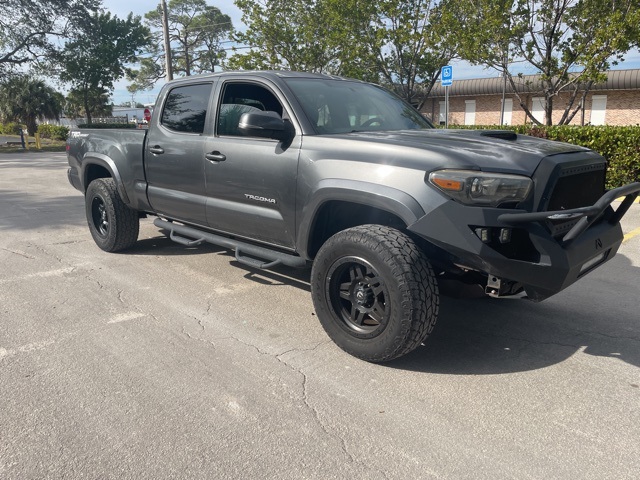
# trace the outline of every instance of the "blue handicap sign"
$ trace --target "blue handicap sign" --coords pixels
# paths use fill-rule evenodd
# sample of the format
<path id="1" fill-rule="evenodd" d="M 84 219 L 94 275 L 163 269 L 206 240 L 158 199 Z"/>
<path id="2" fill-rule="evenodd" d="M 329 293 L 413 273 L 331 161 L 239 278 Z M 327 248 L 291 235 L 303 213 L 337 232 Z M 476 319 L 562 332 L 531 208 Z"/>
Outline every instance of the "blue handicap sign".
<path id="1" fill-rule="evenodd" d="M 451 86 L 452 84 L 453 78 L 452 67 L 450 66 L 443 66 L 441 70 L 441 80 L 442 86 Z"/>

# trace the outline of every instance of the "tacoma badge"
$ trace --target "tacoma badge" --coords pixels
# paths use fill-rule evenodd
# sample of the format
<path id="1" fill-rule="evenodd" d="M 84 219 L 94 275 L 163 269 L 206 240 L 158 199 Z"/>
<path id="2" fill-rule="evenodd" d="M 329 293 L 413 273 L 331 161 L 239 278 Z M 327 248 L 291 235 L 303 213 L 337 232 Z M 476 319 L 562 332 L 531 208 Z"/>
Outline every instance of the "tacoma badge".
<path id="1" fill-rule="evenodd" d="M 249 194 L 245 194 L 245 197 L 248 199 L 261 202 L 276 204 L 276 200 L 274 199 L 266 198 L 261 196 L 257 196 Z"/>

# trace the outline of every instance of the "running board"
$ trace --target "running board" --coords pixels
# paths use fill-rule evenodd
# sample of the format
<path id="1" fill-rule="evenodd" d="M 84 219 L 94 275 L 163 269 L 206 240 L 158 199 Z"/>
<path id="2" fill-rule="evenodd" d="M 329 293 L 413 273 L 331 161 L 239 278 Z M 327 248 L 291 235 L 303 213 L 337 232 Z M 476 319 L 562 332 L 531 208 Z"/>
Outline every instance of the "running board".
<path id="1" fill-rule="evenodd" d="M 235 240 L 229 238 L 203 231 L 190 227 L 156 218 L 153 225 L 170 232 L 169 237 L 174 242 L 187 246 L 196 246 L 205 242 L 233 250 L 235 251 L 235 257 L 238 262 L 254 268 L 267 269 L 280 264 L 292 267 L 304 267 L 307 262 L 303 258 Z"/>

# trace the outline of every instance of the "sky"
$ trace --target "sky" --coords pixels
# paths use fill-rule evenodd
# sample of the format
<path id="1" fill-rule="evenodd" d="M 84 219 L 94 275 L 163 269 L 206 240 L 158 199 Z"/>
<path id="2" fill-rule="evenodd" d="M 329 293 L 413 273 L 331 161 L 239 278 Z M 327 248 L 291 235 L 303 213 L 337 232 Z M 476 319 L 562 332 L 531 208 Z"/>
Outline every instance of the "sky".
<path id="1" fill-rule="evenodd" d="M 160 4 L 160 0 L 103 0 L 103 7 L 120 18 L 124 18 L 131 12 L 142 17 L 148 12 L 156 8 Z M 499 74 L 494 70 L 472 65 L 463 61 L 453 61 L 451 64 L 453 68 L 453 81 L 462 79 L 495 77 Z M 209 0 L 208 3 L 219 8 L 221 12 L 230 16 L 235 28 L 244 29 L 241 20 L 241 13 L 232 0 Z M 115 105 L 125 102 L 130 102 L 132 99 L 131 95 L 126 89 L 128 82 L 124 79 L 116 82 L 112 98 Z M 636 50 L 627 54 L 624 62 L 613 68 L 620 69 L 640 68 L 640 53 Z M 142 92 L 135 95 L 135 101 L 146 104 L 154 103 L 162 84 L 161 80 L 153 90 Z M 531 74 L 536 72 L 524 70 L 520 73 Z"/>
<path id="2" fill-rule="evenodd" d="M 131 11 L 135 15 L 140 15 L 144 20 L 144 14 L 155 9 L 160 4 L 160 0 L 103 0 L 103 7 L 120 18 L 126 18 Z M 241 11 L 237 8 L 232 0 L 208 0 L 207 4 L 215 6 L 224 14 L 229 15 L 233 23 L 234 27 L 239 29 L 242 27 L 241 16 Z M 115 83 L 115 87 L 112 97 L 113 103 L 117 105 L 123 102 L 129 102 L 132 100 L 131 95 L 126 88 L 129 83 L 125 78 Z M 159 81 L 153 90 L 137 93 L 135 96 L 135 101 L 145 104 L 154 103 L 162 85 L 162 81 Z"/>

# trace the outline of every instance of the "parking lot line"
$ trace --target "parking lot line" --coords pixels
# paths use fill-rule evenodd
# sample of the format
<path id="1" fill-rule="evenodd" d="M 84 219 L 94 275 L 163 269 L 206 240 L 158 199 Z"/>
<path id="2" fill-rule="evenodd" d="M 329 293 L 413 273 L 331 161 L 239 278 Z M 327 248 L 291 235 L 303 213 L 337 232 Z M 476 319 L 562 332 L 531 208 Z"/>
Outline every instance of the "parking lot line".
<path id="1" fill-rule="evenodd" d="M 632 238 L 637 236 L 640 235 L 640 227 L 637 228 L 624 235 L 623 242 L 623 243 L 626 242 Z"/>

